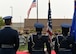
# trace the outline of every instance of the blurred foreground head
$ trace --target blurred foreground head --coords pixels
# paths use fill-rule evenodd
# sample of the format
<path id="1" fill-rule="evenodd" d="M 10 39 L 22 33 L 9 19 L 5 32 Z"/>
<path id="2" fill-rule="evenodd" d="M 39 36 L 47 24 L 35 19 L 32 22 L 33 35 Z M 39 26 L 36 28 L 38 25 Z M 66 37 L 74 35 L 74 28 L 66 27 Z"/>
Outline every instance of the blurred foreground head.
<path id="1" fill-rule="evenodd" d="M 5 25 L 11 25 L 12 21 L 11 23 L 12 16 L 7 16 L 3 17 L 3 18 L 5 22 Z"/>

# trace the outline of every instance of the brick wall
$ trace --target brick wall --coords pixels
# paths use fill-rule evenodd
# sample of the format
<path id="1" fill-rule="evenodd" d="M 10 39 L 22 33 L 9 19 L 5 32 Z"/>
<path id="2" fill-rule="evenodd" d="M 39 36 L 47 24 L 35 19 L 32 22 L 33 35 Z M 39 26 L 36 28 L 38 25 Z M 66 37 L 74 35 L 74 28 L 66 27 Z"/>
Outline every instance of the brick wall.
<path id="1" fill-rule="evenodd" d="M 72 19 L 52 19 L 52 30 L 60 29 L 61 27 L 59 26 L 63 23 L 66 23 L 71 24 Z M 24 22 L 24 28 L 26 31 L 26 28 L 32 29 L 36 29 L 34 27 L 34 23 L 37 22 L 37 19 L 25 19 Z M 38 19 L 38 23 L 39 22 L 43 23 L 45 27 L 44 27 L 43 31 L 46 31 L 47 25 L 47 19 Z"/>

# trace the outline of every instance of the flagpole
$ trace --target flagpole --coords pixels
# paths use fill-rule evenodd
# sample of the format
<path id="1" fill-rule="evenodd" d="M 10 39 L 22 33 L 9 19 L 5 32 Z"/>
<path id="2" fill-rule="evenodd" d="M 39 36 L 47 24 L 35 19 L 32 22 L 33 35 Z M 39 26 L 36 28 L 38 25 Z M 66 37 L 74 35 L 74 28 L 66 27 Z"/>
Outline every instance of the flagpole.
<path id="1" fill-rule="evenodd" d="M 13 18 L 13 6 L 10 6 L 11 10 L 11 15 Z"/>
<path id="2" fill-rule="evenodd" d="M 49 0 L 49 4 L 50 2 L 50 0 Z M 51 7 L 51 4 L 50 5 Z"/>
<path id="3" fill-rule="evenodd" d="M 49 4 L 50 2 L 50 0 L 49 0 Z"/>
<path id="4" fill-rule="evenodd" d="M 37 23 L 38 21 L 38 0 L 37 1 Z"/>

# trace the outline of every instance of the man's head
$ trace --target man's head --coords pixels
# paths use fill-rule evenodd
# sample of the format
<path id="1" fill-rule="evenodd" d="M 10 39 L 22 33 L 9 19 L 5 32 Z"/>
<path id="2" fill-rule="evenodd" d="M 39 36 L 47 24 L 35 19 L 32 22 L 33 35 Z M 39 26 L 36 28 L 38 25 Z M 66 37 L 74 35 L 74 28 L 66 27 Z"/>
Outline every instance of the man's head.
<path id="1" fill-rule="evenodd" d="M 71 28 L 70 24 L 61 24 L 62 30 L 62 32 L 63 36 L 67 36 L 69 31 L 70 26 Z"/>
<path id="2" fill-rule="evenodd" d="M 36 32 L 41 32 L 44 27 L 45 26 L 41 23 L 35 23 L 34 26 L 36 28 Z"/>
<path id="3" fill-rule="evenodd" d="M 7 16 L 3 17 L 3 18 L 5 22 L 5 25 L 11 25 L 12 21 L 11 23 L 12 16 Z"/>

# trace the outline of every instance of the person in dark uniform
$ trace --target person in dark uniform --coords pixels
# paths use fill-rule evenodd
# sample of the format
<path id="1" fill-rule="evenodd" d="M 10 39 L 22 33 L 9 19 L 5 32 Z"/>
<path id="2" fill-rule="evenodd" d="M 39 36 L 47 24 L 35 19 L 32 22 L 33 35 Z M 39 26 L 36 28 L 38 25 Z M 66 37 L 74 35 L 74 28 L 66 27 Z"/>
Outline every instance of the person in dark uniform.
<path id="1" fill-rule="evenodd" d="M 11 23 L 12 17 L 13 16 L 6 16 L 4 17 L 3 17 L 5 24 L 4 28 L 0 30 L 0 54 L 16 54 L 16 52 L 19 46 L 19 36 L 17 31 L 11 28 L 11 25 L 12 21 Z"/>
<path id="2" fill-rule="evenodd" d="M 62 29 L 62 36 L 58 35 L 56 36 L 58 37 L 54 38 L 55 42 L 55 50 L 57 54 L 72 54 L 71 50 L 72 46 L 72 38 L 71 40 L 69 35 L 68 37 L 68 34 L 70 26 L 69 24 L 63 24 L 61 25 Z"/>
<path id="3" fill-rule="evenodd" d="M 44 26 L 43 24 L 39 23 L 35 23 L 34 26 L 36 28 L 36 32 L 38 33 L 34 34 L 33 34 L 29 37 L 28 42 L 28 49 L 30 54 L 45 54 L 44 48 L 46 44 L 46 46 L 48 54 L 51 54 L 51 48 L 50 43 L 49 39 L 48 41 L 49 37 L 45 35 L 42 35 L 42 30 Z M 44 46 L 44 44 L 45 44 L 45 45 Z"/>

